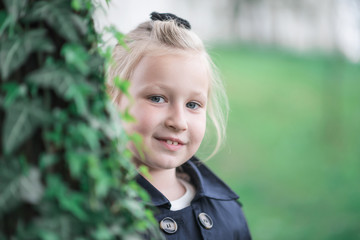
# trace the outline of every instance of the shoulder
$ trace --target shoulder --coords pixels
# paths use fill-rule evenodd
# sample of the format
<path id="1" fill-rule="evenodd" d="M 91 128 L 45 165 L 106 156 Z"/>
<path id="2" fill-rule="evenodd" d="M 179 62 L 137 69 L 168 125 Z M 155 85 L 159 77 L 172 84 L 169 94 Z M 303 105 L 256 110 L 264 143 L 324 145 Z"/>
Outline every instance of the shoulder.
<path id="1" fill-rule="evenodd" d="M 192 207 L 199 219 L 201 218 L 201 214 L 204 213 L 210 221 L 214 223 L 212 230 L 212 234 L 219 236 L 218 240 L 222 236 L 229 236 L 229 239 L 251 239 L 251 238 L 246 218 L 243 212 L 241 203 L 238 201 L 239 196 L 231 190 L 229 186 L 226 184 L 217 176 L 203 163 L 194 157 L 188 161 L 184 167 L 184 169 L 191 177 L 198 191 L 196 196 L 192 202 Z"/>
<path id="2" fill-rule="evenodd" d="M 194 156 L 191 159 L 181 166 L 181 170 L 188 174 L 191 178 L 192 183 L 194 184 L 197 190 L 197 197 L 205 197 L 222 200 L 235 200 L 239 198 L 237 194 L 213 172 L 202 162 Z"/>

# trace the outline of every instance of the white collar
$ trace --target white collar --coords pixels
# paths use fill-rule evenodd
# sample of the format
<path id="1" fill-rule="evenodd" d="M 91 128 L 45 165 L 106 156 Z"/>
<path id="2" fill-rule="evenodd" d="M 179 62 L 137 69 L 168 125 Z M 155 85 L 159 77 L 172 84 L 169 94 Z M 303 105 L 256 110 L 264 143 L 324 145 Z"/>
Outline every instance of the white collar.
<path id="1" fill-rule="evenodd" d="M 177 199 L 172 201 L 170 201 L 171 206 L 170 210 L 173 211 L 175 211 L 180 210 L 189 206 L 194 197 L 196 192 L 194 186 L 193 186 L 188 182 L 181 179 L 179 179 L 179 180 L 184 187 L 185 187 L 186 191 L 184 195 Z"/>

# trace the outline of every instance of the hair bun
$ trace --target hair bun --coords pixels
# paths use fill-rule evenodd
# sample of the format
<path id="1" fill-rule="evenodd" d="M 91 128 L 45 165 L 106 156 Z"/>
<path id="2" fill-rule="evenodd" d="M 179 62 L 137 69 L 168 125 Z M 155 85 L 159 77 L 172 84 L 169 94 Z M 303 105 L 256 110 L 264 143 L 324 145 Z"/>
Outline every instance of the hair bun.
<path id="1" fill-rule="evenodd" d="M 163 13 L 153 12 L 150 14 L 150 18 L 154 21 L 159 20 L 159 21 L 163 21 L 174 20 L 177 24 L 177 25 L 185 28 L 189 30 L 191 29 L 191 25 L 190 24 L 187 20 L 180 18 L 173 14 L 169 13 Z"/>

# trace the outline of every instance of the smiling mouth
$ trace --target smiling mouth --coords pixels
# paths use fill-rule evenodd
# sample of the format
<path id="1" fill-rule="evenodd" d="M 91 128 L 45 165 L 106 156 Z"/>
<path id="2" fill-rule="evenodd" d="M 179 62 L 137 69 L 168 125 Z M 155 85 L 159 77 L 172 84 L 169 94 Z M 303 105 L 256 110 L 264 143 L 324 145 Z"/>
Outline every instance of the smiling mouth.
<path id="1" fill-rule="evenodd" d="M 176 151 L 182 148 L 185 144 L 180 140 L 176 139 L 172 139 L 164 138 L 165 139 L 160 138 L 156 138 L 165 148 L 171 151 Z"/>
<path id="2" fill-rule="evenodd" d="M 177 146 L 179 143 L 176 141 L 166 140 L 166 143 L 172 145 Z"/>

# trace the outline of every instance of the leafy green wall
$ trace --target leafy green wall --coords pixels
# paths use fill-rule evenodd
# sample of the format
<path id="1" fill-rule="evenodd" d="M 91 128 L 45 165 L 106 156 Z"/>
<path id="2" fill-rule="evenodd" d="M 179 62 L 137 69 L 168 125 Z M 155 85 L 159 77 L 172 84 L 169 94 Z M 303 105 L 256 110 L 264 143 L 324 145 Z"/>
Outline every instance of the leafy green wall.
<path id="1" fill-rule="evenodd" d="M 61 0 L 45 1 L 23 0 L 1 0 L 0 5 L 0 73 L 1 78 L 0 99 L 0 153 L 0 239 L 128 239 L 132 237 L 139 240 L 145 232 L 159 239 L 158 232 L 151 211 L 145 207 L 139 196 L 146 200 L 148 196 L 141 190 L 133 180 L 136 172 L 129 160 L 131 154 L 124 149 L 129 137 L 122 130 L 119 121 L 119 115 L 110 103 L 104 87 L 104 68 L 110 52 L 102 53 L 97 47 L 100 37 L 95 32 L 91 16 L 94 8 L 90 0 Z"/>

